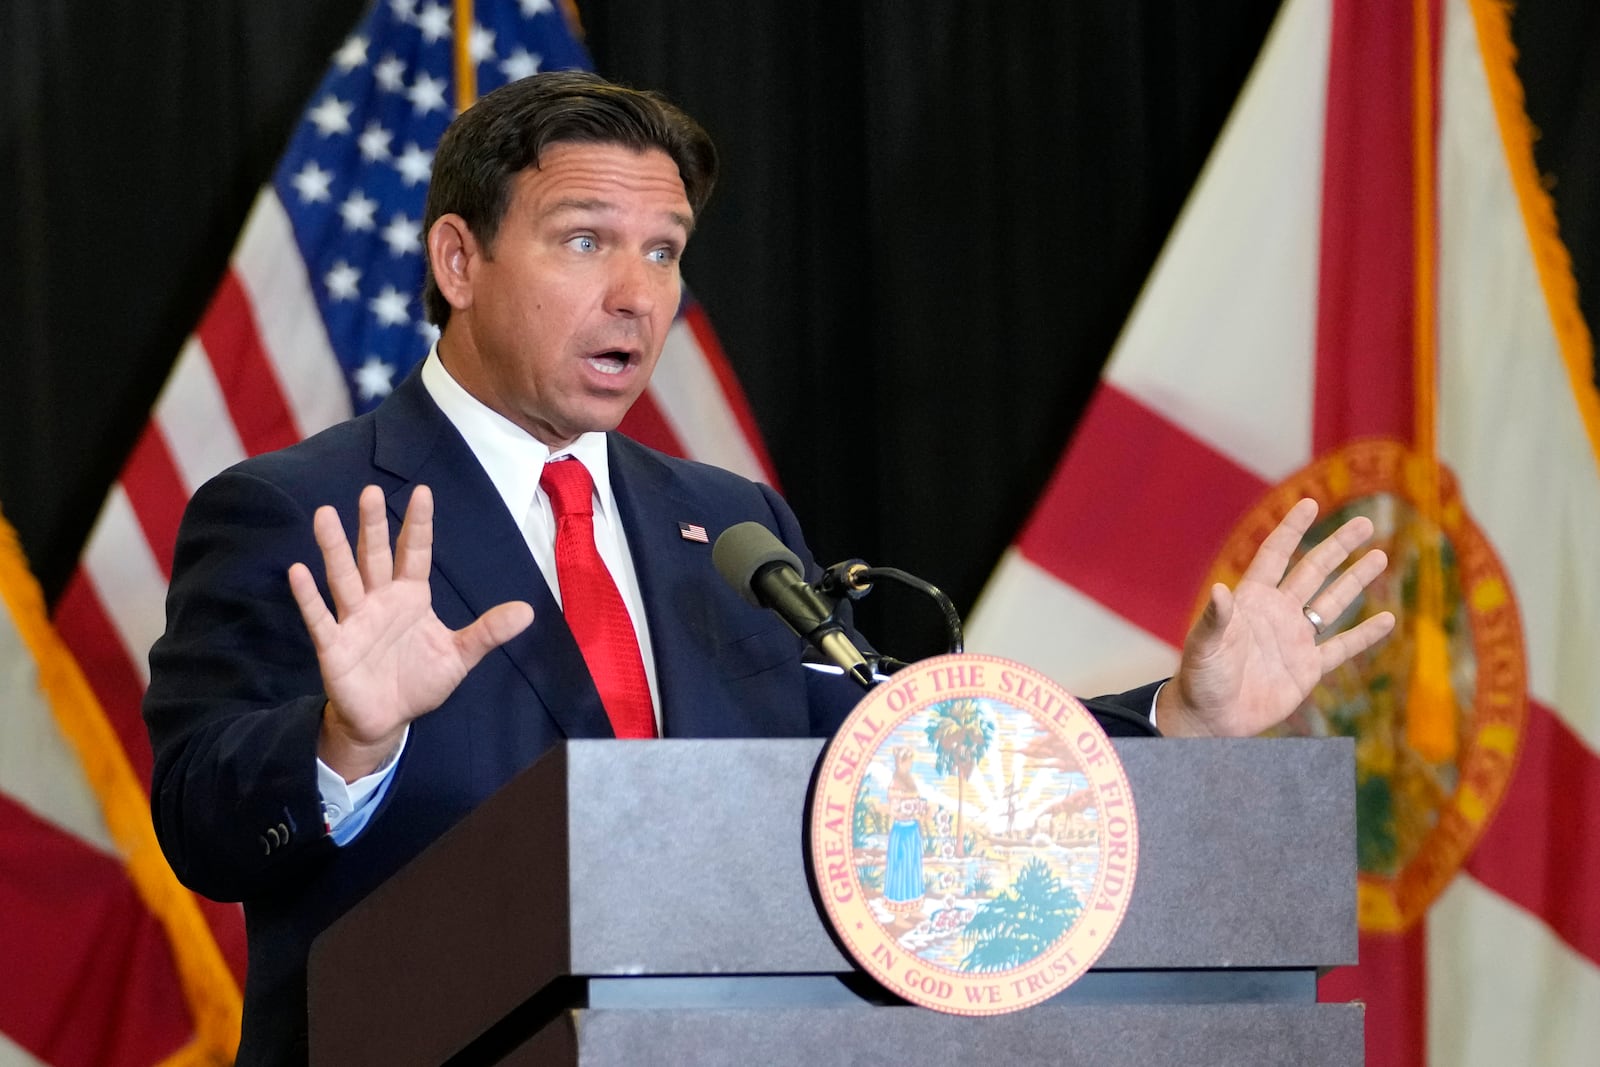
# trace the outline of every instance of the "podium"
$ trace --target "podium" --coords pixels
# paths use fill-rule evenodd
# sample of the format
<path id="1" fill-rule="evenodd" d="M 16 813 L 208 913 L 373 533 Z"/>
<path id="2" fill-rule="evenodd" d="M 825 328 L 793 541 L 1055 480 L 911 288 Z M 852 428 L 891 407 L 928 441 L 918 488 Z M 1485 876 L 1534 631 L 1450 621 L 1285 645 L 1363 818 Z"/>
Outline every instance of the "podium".
<path id="1" fill-rule="evenodd" d="M 824 744 L 819 740 L 572 741 L 526 770 L 323 933 L 309 958 L 310 1046 L 312 1067 L 514 1065 L 723 1065 L 924 1064 L 1190 1065 L 1344 1067 L 1363 1062 L 1363 1006 L 1315 1002 L 1318 968 L 1356 962 L 1354 747 L 1348 739 L 1207 740 L 1135 739 L 1115 742 L 1134 790 L 1140 830 L 1138 878 L 1122 926 L 1094 967 L 1060 994 L 1020 1013 L 983 1017 L 947 1016 L 891 998 L 838 949 L 810 885 L 804 853 L 806 796 Z"/>

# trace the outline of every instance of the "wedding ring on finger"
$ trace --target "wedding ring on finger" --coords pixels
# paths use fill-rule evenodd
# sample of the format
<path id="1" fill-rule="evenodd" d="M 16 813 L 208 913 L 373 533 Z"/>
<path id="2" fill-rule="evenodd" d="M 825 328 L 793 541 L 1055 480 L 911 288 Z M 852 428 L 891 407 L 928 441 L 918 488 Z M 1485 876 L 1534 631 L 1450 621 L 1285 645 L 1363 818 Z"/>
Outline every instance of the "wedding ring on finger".
<path id="1" fill-rule="evenodd" d="M 1302 609 L 1305 616 L 1313 627 L 1317 635 L 1320 636 L 1325 632 L 1328 624 L 1318 612 L 1307 603 Z"/>

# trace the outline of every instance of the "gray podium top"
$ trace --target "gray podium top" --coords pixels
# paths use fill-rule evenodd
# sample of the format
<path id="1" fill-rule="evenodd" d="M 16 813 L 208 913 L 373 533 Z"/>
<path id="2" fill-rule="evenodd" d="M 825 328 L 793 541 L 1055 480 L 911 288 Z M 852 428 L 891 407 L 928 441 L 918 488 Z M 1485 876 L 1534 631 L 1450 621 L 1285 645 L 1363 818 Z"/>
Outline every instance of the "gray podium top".
<path id="1" fill-rule="evenodd" d="M 319 937 L 310 962 L 311 1002 L 357 1031 L 367 1024 L 359 1016 L 380 1011 L 370 991 L 438 1019 L 416 1019 L 421 1029 L 449 1029 L 462 1004 L 491 1019 L 502 1017 L 559 977 L 840 974 L 855 969 L 831 938 L 810 887 L 803 852 L 806 798 L 822 740 L 663 740 L 651 742 L 573 741 L 545 756 Z M 1123 924 L 1095 970 L 1315 968 L 1356 962 L 1354 748 L 1349 740 L 1133 740 L 1115 744 L 1133 786 L 1140 833 L 1138 877 Z"/>

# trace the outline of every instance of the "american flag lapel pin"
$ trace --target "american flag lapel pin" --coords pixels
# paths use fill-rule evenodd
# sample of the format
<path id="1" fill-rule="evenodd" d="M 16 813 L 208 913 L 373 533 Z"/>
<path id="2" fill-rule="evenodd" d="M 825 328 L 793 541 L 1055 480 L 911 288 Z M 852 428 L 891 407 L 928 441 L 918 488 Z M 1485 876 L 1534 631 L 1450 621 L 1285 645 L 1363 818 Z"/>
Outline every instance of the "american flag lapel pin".
<path id="1" fill-rule="evenodd" d="M 680 521 L 677 525 L 682 539 L 703 544 L 708 543 L 708 535 L 704 526 Z"/>

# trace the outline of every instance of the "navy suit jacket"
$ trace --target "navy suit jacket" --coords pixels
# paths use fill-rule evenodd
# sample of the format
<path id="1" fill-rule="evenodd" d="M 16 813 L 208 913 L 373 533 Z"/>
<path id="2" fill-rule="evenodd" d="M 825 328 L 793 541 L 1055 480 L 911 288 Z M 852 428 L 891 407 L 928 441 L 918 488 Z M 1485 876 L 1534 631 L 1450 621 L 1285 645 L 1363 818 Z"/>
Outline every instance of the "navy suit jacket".
<path id="1" fill-rule="evenodd" d="M 250 948 L 240 1065 L 305 1061 L 306 960 L 314 936 L 559 739 L 612 737 L 612 730 L 573 637 L 518 528 L 483 469 L 413 373 L 378 409 L 279 452 L 245 461 L 211 480 L 193 496 L 180 530 L 167 606 L 167 630 L 151 652 L 151 681 L 143 708 L 155 756 L 151 801 L 158 838 L 179 879 L 207 897 L 244 902 Z M 378 484 L 386 494 L 393 538 L 414 486 L 428 484 L 436 500 L 431 585 L 435 613 L 456 629 L 503 600 L 526 599 L 536 612 L 530 629 L 487 656 L 440 707 L 417 720 L 380 808 L 359 838 L 339 848 L 324 831 L 315 768 L 324 697 L 317 661 L 284 576 L 291 563 L 304 562 L 324 581 L 310 517 L 322 503 L 337 507 L 354 544 L 355 501 L 365 484 Z M 773 490 L 707 465 L 672 459 L 613 433 L 609 439 L 610 475 L 646 607 L 666 737 L 827 737 L 860 696 L 852 682 L 802 667 L 805 646 L 773 613 L 747 605 L 715 572 L 709 545 L 682 538 L 679 521 L 704 526 L 711 540 L 738 521 L 762 521 L 817 573 L 792 511 Z M 1148 709 L 1148 688 L 1095 706 L 1115 732 L 1134 732 L 1121 708 Z"/>

